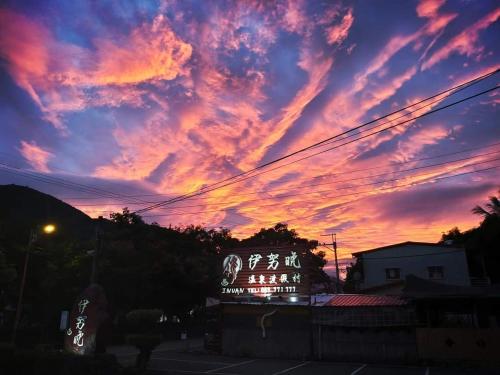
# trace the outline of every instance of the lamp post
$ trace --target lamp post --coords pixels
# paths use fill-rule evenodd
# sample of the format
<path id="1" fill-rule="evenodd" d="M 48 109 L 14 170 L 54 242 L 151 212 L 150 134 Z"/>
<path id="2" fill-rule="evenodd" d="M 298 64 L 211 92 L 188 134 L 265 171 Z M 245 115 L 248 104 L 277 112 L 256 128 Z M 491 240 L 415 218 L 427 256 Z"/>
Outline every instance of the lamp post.
<path id="1" fill-rule="evenodd" d="M 20 289 L 16 311 L 15 319 L 13 328 L 12 339 L 12 343 L 15 343 L 17 332 L 18 327 L 21 315 L 23 297 L 26 278 L 28 264 L 30 253 L 38 237 L 39 227 L 30 231 L 29 239 L 24 262 L 23 272 L 21 282 Z M 54 233 L 56 229 L 55 225 L 51 224 L 46 224 L 42 229 L 44 234 L 50 234 Z"/>

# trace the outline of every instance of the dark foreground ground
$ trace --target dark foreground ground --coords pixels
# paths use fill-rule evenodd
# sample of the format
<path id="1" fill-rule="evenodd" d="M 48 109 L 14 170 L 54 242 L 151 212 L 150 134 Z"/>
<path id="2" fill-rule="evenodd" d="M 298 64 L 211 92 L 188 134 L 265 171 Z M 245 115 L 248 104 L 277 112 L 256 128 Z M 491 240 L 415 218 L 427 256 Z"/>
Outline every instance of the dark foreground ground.
<path id="1" fill-rule="evenodd" d="M 454 368 L 448 367 L 404 366 L 381 365 L 358 363 L 323 362 L 276 359 L 235 358 L 205 353 L 201 349 L 200 343 L 195 341 L 179 342 L 160 346 L 152 355 L 148 373 L 152 375 L 210 374 L 217 375 L 278 375 L 282 374 L 291 375 L 415 375 L 473 375 L 500 374 L 500 369 L 472 367 L 467 368 L 459 367 Z M 127 365 L 133 364 L 135 359 L 135 350 L 131 348 L 121 348 L 114 352 L 122 364 Z"/>

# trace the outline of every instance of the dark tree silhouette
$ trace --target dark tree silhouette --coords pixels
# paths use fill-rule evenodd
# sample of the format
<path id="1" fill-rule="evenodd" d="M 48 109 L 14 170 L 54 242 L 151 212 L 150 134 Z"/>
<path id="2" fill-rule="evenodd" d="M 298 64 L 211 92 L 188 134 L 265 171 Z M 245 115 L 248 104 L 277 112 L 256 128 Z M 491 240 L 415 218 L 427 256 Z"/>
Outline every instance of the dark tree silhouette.
<path id="1" fill-rule="evenodd" d="M 472 211 L 475 214 L 483 216 L 486 220 L 486 218 L 495 217 L 500 217 L 500 190 L 498 191 L 499 197 L 492 196 L 489 198 L 490 202 L 486 204 L 486 209 L 478 205 L 473 208 Z"/>
<path id="2" fill-rule="evenodd" d="M 455 245 L 464 246 L 466 249 L 470 274 L 474 277 L 488 277 L 492 283 L 500 283 L 500 189 L 499 192 L 499 197 L 492 196 L 484 207 L 478 205 L 472 209 L 472 212 L 483 217 L 482 221 L 478 227 L 462 232 L 456 227 L 443 235 L 440 242 L 444 243 L 450 241 Z"/>

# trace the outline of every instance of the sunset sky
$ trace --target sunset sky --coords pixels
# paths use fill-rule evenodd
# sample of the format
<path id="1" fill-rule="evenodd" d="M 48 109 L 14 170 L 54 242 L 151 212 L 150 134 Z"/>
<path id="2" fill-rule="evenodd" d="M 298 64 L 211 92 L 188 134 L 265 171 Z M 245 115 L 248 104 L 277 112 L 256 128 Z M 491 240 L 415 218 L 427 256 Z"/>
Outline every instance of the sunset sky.
<path id="1" fill-rule="evenodd" d="M 0 7 L 0 184 L 14 183 L 33 187 L 62 199 L 94 217 L 127 207 L 133 211 L 210 185 L 347 130 L 500 67 L 500 8 L 495 0 L 361 1 L 70 1 L 4 1 Z M 341 258 L 349 258 L 352 252 L 403 241 L 438 241 L 442 233 L 455 226 L 467 230 L 481 221 L 470 209 L 484 202 L 500 188 L 500 146 L 499 89 L 428 116 L 348 144 L 337 139 L 323 147 L 314 148 L 261 170 L 262 174 L 199 196 L 142 213 L 146 221 L 175 226 L 198 224 L 211 228 L 228 227 L 238 239 L 280 222 L 286 222 L 302 236 L 327 242 L 321 234 L 337 232 Z M 499 85 L 499 73 L 449 98 L 440 96 L 410 117 Z M 101 189 L 92 192 L 82 187 L 70 183 Z M 62 179 L 41 180 L 40 175 Z M 394 125 L 401 113 L 391 116 Z M 353 133 L 349 141 L 365 133 Z M 317 156 L 312 154 L 338 146 Z"/>

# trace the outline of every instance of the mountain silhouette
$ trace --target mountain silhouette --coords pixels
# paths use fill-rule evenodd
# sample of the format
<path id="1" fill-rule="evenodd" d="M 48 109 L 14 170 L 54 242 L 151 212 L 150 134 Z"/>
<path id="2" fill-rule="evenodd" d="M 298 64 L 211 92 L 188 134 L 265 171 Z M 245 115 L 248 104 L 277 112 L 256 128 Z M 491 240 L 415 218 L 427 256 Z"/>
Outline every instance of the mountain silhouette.
<path id="1" fill-rule="evenodd" d="M 72 206 L 52 196 L 33 189 L 28 187 L 11 184 L 12 185 L 0 185 L 0 232 L 8 233 L 12 235 L 27 239 L 28 233 L 33 229 L 39 228 L 48 223 L 54 224 L 57 228 L 56 232 L 56 236 L 60 238 L 90 239 L 95 233 L 95 220 Z"/>

